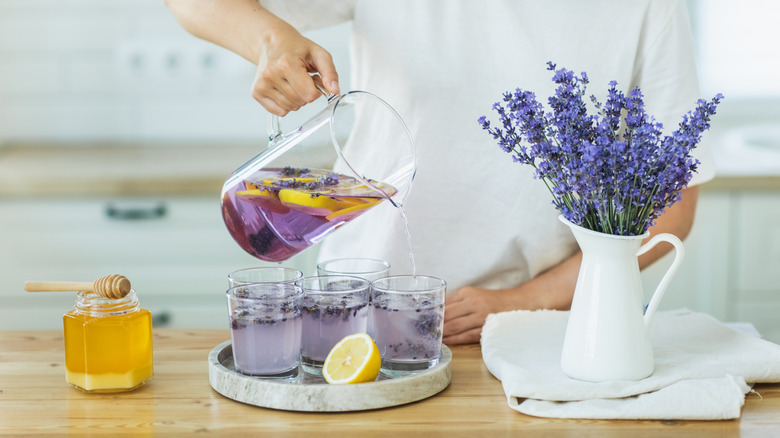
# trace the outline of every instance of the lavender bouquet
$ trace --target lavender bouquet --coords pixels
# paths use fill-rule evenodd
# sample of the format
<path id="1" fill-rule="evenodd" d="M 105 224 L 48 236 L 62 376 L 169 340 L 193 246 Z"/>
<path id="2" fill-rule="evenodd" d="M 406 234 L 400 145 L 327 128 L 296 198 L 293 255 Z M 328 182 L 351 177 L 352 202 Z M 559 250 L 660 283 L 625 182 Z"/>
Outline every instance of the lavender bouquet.
<path id="1" fill-rule="evenodd" d="M 503 94 L 504 105 L 497 103 L 492 107 L 498 114 L 502 127 L 493 127 L 484 115 L 478 121 L 497 141 L 499 146 L 517 162 L 533 166 L 536 178 L 543 180 L 553 195 L 553 204 L 568 221 L 595 231 L 617 235 L 642 235 L 664 210 L 679 200 L 681 190 L 686 187 L 700 162 L 690 154 L 701 139 L 701 134 L 710 127 L 709 122 L 723 96 L 719 94 L 710 101 L 699 100 L 695 109 L 684 116 L 677 130 L 665 137 L 662 133 L 662 125 L 646 113 L 641 91 L 636 87 L 627 96 L 618 90 L 616 81 L 610 82 L 607 99 L 603 104 L 591 96 L 597 114 L 589 114 L 584 98 L 588 81 L 586 73 L 577 76 L 572 72 L 548 62 L 548 70 L 554 71 L 553 82 L 558 84 L 555 94 L 548 99 L 550 112 L 537 101 L 534 92 L 519 89 Z"/>

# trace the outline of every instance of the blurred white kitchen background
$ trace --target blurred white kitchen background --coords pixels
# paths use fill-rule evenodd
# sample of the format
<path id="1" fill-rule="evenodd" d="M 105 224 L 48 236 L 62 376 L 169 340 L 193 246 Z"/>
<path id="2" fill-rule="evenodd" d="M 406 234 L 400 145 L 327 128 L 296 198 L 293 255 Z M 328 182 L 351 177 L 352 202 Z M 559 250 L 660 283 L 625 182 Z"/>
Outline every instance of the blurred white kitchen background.
<path id="1" fill-rule="evenodd" d="M 219 209 L 220 184 L 231 171 L 258 152 L 268 142 L 266 113 L 249 95 L 255 66 L 229 52 L 190 36 L 178 25 L 161 0 L 0 0 L 0 329 L 60 328 L 61 314 L 73 307 L 73 293 L 24 293 L 24 280 L 90 280 L 113 272 L 129 276 L 144 306 L 153 311 L 157 327 L 227 327 L 224 291 L 230 270 L 264 264 L 243 253 L 224 229 Z M 690 0 L 703 97 L 721 92 L 726 96 L 708 138 L 716 152 L 720 176 L 702 188 L 696 228 L 687 243 L 687 257 L 662 304 L 663 308 L 686 307 L 711 314 L 724 321 L 751 321 L 766 338 L 780 342 L 780 187 L 780 31 L 780 3 L 770 0 Z M 341 74 L 342 89 L 349 89 L 348 23 L 334 28 L 307 34 L 332 53 Z M 669 257 L 643 273 L 647 295 L 653 290 L 669 262 Z M 285 264 L 310 270 L 313 249 Z M 291 128 L 309 117 L 306 111 L 283 120 Z"/>

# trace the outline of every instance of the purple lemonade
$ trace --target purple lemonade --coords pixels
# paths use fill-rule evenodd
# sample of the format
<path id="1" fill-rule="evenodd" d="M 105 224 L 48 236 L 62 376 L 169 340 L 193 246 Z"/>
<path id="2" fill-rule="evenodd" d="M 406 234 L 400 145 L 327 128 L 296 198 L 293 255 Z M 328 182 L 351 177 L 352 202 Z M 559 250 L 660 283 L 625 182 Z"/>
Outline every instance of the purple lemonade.
<path id="1" fill-rule="evenodd" d="M 300 306 L 301 293 L 282 294 L 276 293 L 266 294 L 257 290 L 276 287 L 275 285 L 253 284 L 231 288 L 228 292 L 228 300 L 230 313 L 232 348 L 236 371 L 249 375 L 269 377 L 293 377 L 297 374 L 300 357 L 302 321 Z"/>
<path id="2" fill-rule="evenodd" d="M 299 314 L 291 318 L 276 320 L 233 320 L 232 336 L 235 366 L 237 371 L 252 375 L 270 375 L 283 374 L 298 366 L 300 350 L 301 316 Z"/>
<path id="3" fill-rule="evenodd" d="M 285 167 L 263 169 L 254 173 L 246 180 L 237 180 L 223 188 L 222 207 L 223 218 L 230 233 L 236 242 L 251 255 L 267 261 L 283 261 L 316 243 L 333 230 L 367 211 L 382 200 L 384 196 L 353 177 L 314 169 Z M 370 182 L 391 196 L 397 191 L 391 186 L 371 181 Z"/>
<path id="4" fill-rule="evenodd" d="M 375 341 L 382 357 L 382 373 L 395 377 L 409 372 L 423 370 L 434 366 L 438 363 L 441 353 L 444 312 L 444 298 L 446 283 L 433 277 L 413 276 L 396 276 L 375 280 L 372 296 L 374 327 L 376 335 Z"/>
<path id="5" fill-rule="evenodd" d="M 410 307 L 393 308 L 375 303 L 374 308 L 374 319 L 376 335 L 376 341 L 383 359 L 400 363 L 407 362 L 418 362 L 422 360 L 438 360 L 441 351 L 444 305 L 427 303 L 420 308 Z"/>
<path id="6" fill-rule="evenodd" d="M 301 312 L 303 322 L 302 329 L 301 362 L 305 371 L 319 375 L 323 363 L 333 346 L 348 335 L 367 332 L 369 290 L 370 284 L 367 280 L 355 277 L 341 276 L 319 276 L 306 278 L 302 281 L 304 296 Z"/>

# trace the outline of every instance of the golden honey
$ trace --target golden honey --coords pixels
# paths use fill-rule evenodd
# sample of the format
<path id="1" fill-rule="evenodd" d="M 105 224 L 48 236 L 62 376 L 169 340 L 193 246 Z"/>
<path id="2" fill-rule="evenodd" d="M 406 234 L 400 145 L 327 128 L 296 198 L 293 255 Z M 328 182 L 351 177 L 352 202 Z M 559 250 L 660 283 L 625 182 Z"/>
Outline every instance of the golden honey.
<path id="1" fill-rule="evenodd" d="M 80 292 L 73 310 L 63 315 L 65 354 L 66 382 L 86 392 L 117 392 L 133 390 L 153 378 L 152 339 L 152 320 L 150 311 L 141 308 L 135 292 L 131 291 L 126 297 L 118 299 L 108 299 L 91 292 Z"/>

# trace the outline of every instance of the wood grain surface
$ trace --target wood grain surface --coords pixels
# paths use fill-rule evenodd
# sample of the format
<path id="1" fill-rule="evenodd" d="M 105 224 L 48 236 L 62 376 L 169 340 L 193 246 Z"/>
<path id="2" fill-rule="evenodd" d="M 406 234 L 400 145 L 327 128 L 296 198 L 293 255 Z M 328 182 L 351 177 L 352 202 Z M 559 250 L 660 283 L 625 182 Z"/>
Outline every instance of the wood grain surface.
<path id="1" fill-rule="evenodd" d="M 625 437 L 763 437 L 780 436 L 780 384 L 756 385 L 756 393 L 748 395 L 741 420 L 732 421 L 622 421 L 545 419 L 526 416 L 508 408 L 500 383 L 485 368 L 478 345 L 453 347 L 452 384 L 435 397 L 402 406 L 354 413 L 299 413 L 266 409 L 243 404 L 223 397 L 209 386 L 207 356 L 212 348 L 229 338 L 229 330 L 187 330 L 157 329 L 154 336 L 155 379 L 135 392 L 119 394 L 86 394 L 65 384 L 63 341 L 61 331 L 0 331 L 0 436 L 95 435 L 168 436 L 202 433 L 206 436 L 341 436 L 456 436 Z"/>

